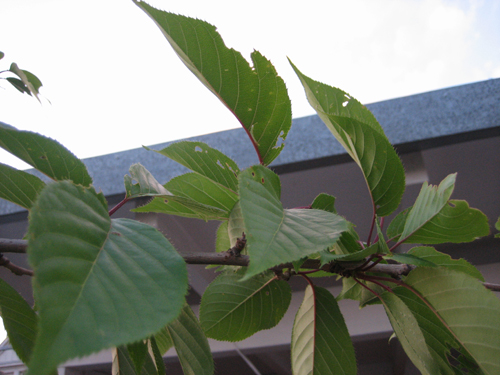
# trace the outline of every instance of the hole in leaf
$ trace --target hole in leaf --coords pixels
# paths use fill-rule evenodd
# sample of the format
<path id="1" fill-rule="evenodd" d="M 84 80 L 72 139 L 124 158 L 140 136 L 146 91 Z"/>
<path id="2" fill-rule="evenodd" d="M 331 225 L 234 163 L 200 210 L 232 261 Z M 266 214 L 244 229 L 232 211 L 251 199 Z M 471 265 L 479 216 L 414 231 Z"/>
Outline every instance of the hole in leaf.
<path id="1" fill-rule="evenodd" d="M 342 106 L 345 107 L 348 105 L 349 101 L 346 101 L 342 103 Z"/>
<path id="2" fill-rule="evenodd" d="M 223 169 L 225 169 L 224 165 L 219 161 L 221 160 L 217 160 L 217 165 L 221 167 Z"/>
<path id="3" fill-rule="evenodd" d="M 279 149 L 283 147 L 284 147 L 284 131 L 281 131 L 276 142 L 276 145 L 272 148 L 275 149 Z"/>
<path id="4" fill-rule="evenodd" d="M 344 95 L 347 99 L 351 99 L 351 97 L 349 95 L 345 94 Z"/>
<path id="5" fill-rule="evenodd" d="M 203 151 L 201 147 L 197 146 L 195 148 L 195 152 L 202 152 Z"/>

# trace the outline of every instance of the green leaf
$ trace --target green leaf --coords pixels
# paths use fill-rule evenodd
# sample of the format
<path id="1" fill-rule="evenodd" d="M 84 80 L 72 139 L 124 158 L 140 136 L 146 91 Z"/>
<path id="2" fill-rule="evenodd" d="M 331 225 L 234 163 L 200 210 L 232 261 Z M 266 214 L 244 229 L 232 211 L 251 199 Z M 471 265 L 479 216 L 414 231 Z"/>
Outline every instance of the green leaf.
<path id="1" fill-rule="evenodd" d="M 313 209 L 319 209 L 330 212 L 334 213 L 338 213 L 337 212 L 335 208 L 335 197 L 324 193 L 321 193 L 316 197 L 311 205 L 312 210 Z"/>
<path id="2" fill-rule="evenodd" d="M 148 346 L 147 342 L 144 342 L 144 339 L 135 343 L 129 344 L 126 347 L 130 358 L 134 366 L 136 373 L 140 374 L 143 367 L 146 361 L 147 357 L 149 357 Z"/>
<path id="3" fill-rule="evenodd" d="M 177 197 L 187 198 L 196 202 L 225 211 L 227 217 L 238 199 L 238 195 L 234 192 L 220 185 L 206 177 L 195 173 L 187 173 L 174 178 L 168 182 L 165 186 L 171 193 Z"/>
<path id="4" fill-rule="evenodd" d="M 373 115 L 361 104 L 343 91 L 315 81 L 304 75 L 290 62 L 305 89 L 309 102 L 332 133 L 362 170 L 371 194 L 372 200 L 378 216 L 386 216 L 393 212 L 399 205 L 405 186 L 405 174 L 401 161 Z"/>
<path id="5" fill-rule="evenodd" d="M 32 357 L 29 364 L 30 372 L 45 375 L 68 359 L 89 354 L 105 348 L 135 342 L 157 332 L 176 317 L 182 307 L 187 287 L 187 274 L 185 262 L 161 233 L 146 224 L 126 219 L 110 220 L 104 202 L 94 190 L 63 181 L 48 185 L 41 193 L 32 209 L 30 218 L 28 256 L 35 273 L 33 284 L 35 298 L 39 313 L 39 332 Z"/>
<path id="6" fill-rule="evenodd" d="M 135 1 L 155 22 L 182 61 L 209 90 L 218 97 L 237 118 L 248 134 L 259 156 L 260 163 L 269 165 L 280 153 L 284 145 L 280 142 L 285 140 L 291 125 L 291 105 L 284 82 L 277 74 L 271 63 L 256 50 L 252 54 L 253 68 L 237 51 L 227 48 L 214 26 L 203 21 L 169 13 L 155 9 L 141 1 Z"/>
<path id="7" fill-rule="evenodd" d="M 239 180 L 240 203 L 247 240 L 247 251 L 250 258 L 250 263 L 245 278 L 249 278 L 269 268 L 279 264 L 296 261 L 306 256 L 331 248 L 339 238 L 342 232 L 348 230 L 348 224 L 343 218 L 335 214 L 321 210 L 307 209 L 284 209 L 280 201 L 280 186 L 279 177 L 268 169 L 262 166 L 254 166 L 240 173 Z"/>
<path id="8" fill-rule="evenodd" d="M 228 271 L 218 276 L 208 287 L 203 295 L 200 307 L 200 323 L 208 337 L 225 341 L 240 341 L 251 336 L 260 330 L 269 329 L 277 325 L 284 315 L 291 301 L 291 288 L 287 282 L 274 279 L 274 275 L 270 272 L 252 277 L 244 281 L 240 281 L 245 270 L 241 270 L 237 272 Z"/>
<path id="9" fill-rule="evenodd" d="M 486 289 L 480 281 L 463 273 L 444 268 L 433 269 L 429 268 L 417 268 L 409 274 L 404 282 L 417 291 L 424 299 L 428 301 L 442 321 L 445 326 L 476 362 L 484 373 L 492 375 L 500 373 L 500 313 L 500 301 L 491 291 Z"/>
<path id="10" fill-rule="evenodd" d="M 500 231 L 500 216 L 499 218 L 495 224 L 495 229 L 498 231 Z M 500 233 L 496 233 L 498 234 L 495 234 L 495 238 L 499 238 L 500 237 Z"/>
<path id="11" fill-rule="evenodd" d="M 424 182 L 420 193 L 414 205 L 406 216 L 404 229 L 399 238 L 399 242 L 412 243 L 435 244 L 448 242 L 453 243 L 469 242 L 489 234 L 488 218 L 479 210 L 470 208 L 467 202 L 459 200 L 448 200 L 454 188 L 456 173 L 446 177 L 437 188 Z"/>
<path id="12" fill-rule="evenodd" d="M 0 60 L 4 58 L 5 54 L 4 53 L 0 51 Z"/>
<path id="13" fill-rule="evenodd" d="M 216 240 L 215 251 L 218 252 L 222 252 L 226 251 L 232 247 L 230 241 L 228 231 L 228 221 L 223 221 L 218 227 L 216 234 Z"/>
<path id="14" fill-rule="evenodd" d="M 7 333 L 10 344 L 21 361 L 27 364 L 31 355 L 33 348 L 37 331 L 37 316 L 33 310 L 17 291 L 4 281 L 0 279 L 0 313 L 3 320 L 4 327 Z"/>
<path id="15" fill-rule="evenodd" d="M 389 225 L 386 233 L 388 238 L 391 239 L 396 239 L 400 236 L 404 229 L 405 223 L 408 215 L 412 207 L 409 207 L 397 214 L 393 219 Z"/>
<path id="16" fill-rule="evenodd" d="M 0 123 L 0 147 L 22 160 L 54 180 L 70 180 L 77 184 L 85 186 L 90 186 L 92 180 L 88 173 L 86 167 L 81 160 L 77 158 L 63 146 L 56 141 L 36 133 L 18 130 L 6 124 Z"/>
<path id="17" fill-rule="evenodd" d="M 21 70 L 16 63 L 12 63 L 10 67 L 9 71 L 15 74 L 19 77 L 26 88 L 27 89 L 23 90 L 23 91 L 35 97 L 40 101 L 39 96 L 39 90 L 42 85 L 41 81 L 33 74 L 25 70 Z"/>
<path id="18" fill-rule="evenodd" d="M 201 219 L 205 221 L 214 220 L 227 220 L 228 212 L 218 208 L 202 204 L 198 202 L 188 198 L 173 196 L 174 195 L 166 197 L 157 197 L 147 204 L 132 210 L 134 212 L 154 212 L 180 216 L 184 217 Z"/>
<path id="19" fill-rule="evenodd" d="M 154 335 L 155 342 L 157 346 L 158 352 L 159 352 L 161 356 L 165 355 L 168 350 L 174 345 L 172 339 L 168 330 L 167 326 L 163 328 L 160 331 Z"/>
<path id="20" fill-rule="evenodd" d="M 136 364 L 133 359 L 130 351 L 125 346 L 121 346 L 113 350 L 112 375 L 164 375 L 166 371 L 162 371 L 157 368 L 157 365 L 148 348 L 149 343 L 145 342 L 141 342 L 136 344 L 138 346 L 140 345 L 143 351 L 144 357 L 140 367 L 136 369 Z"/>
<path id="21" fill-rule="evenodd" d="M 45 183 L 37 177 L 26 172 L 18 170 L 7 165 L 0 163 L 0 197 L 29 210 L 33 204 L 41 190 L 45 187 Z"/>
<path id="22" fill-rule="evenodd" d="M 397 337 L 406 353 L 413 363 L 420 371 L 424 375 L 430 375 L 441 374 L 437 363 L 428 348 L 423 334 L 420 328 L 417 320 L 411 311 L 401 299 L 394 294 L 386 292 L 380 295 L 388 317 Z"/>
<path id="23" fill-rule="evenodd" d="M 132 198 L 150 196 L 165 195 L 163 196 L 171 195 L 153 176 L 145 167 L 138 163 L 131 166 L 129 170 L 130 175 L 124 175 L 124 181 L 126 192 L 126 198 Z"/>
<path id="24" fill-rule="evenodd" d="M 389 255 L 387 255 L 383 258 L 387 259 L 391 259 L 397 262 L 404 264 L 408 264 L 417 266 L 432 267 L 436 267 L 438 266 L 434 263 L 428 260 L 422 258 L 413 254 L 397 253 L 393 253 Z"/>
<path id="25" fill-rule="evenodd" d="M 214 372 L 214 365 L 210 348 L 206 337 L 197 319 L 189 305 L 185 304 L 178 318 L 168 325 L 167 327 L 173 342 L 181 364 L 183 371 L 185 375 L 212 375 Z"/>
<path id="26" fill-rule="evenodd" d="M 307 286 L 304 299 L 296 315 L 292 332 L 291 354 L 292 360 L 292 371 L 294 375 L 311 374 L 332 374 L 357 375 L 357 370 L 354 349 L 342 315 L 334 297 L 325 288 Z"/>
<path id="27" fill-rule="evenodd" d="M 228 222 L 228 230 L 229 244 L 231 248 L 237 244 L 237 239 L 242 237 L 243 233 L 245 233 L 245 229 L 243 217 L 239 200 L 233 208 L 230 214 Z M 246 250 L 241 254 L 247 254 Z"/>
<path id="28" fill-rule="evenodd" d="M 152 150 L 169 158 L 199 174 L 204 176 L 221 185 L 226 187 L 234 192 L 237 192 L 238 181 L 237 176 L 239 172 L 239 168 L 235 162 L 224 154 L 202 142 L 183 141 L 172 144 L 160 151 Z M 151 149 L 146 147 L 150 151 Z"/>
<path id="29" fill-rule="evenodd" d="M 457 373 L 464 373 L 456 366 L 459 366 L 457 359 L 463 358 L 462 362 L 467 366 L 470 371 L 477 369 L 477 365 L 469 358 L 465 350 L 455 339 L 451 333 L 429 307 L 415 294 L 405 288 L 399 287 L 394 289 L 394 295 L 402 301 L 410 311 L 412 315 L 416 320 L 425 340 L 428 349 L 439 368 L 438 374 L 448 374 L 453 375 Z M 410 329 L 404 333 L 411 337 L 413 334 Z M 453 358 L 454 365 L 449 362 Z M 384 299 L 387 294 L 383 294 Z M 453 347 L 453 357 L 451 352 Z"/>
<path id="30" fill-rule="evenodd" d="M 25 85 L 23 81 L 19 79 L 11 77 L 7 77 L 6 80 L 15 88 L 22 93 L 26 93 L 29 95 L 31 95 L 29 88 L 26 86 Z"/>
<path id="31" fill-rule="evenodd" d="M 452 259 L 450 255 L 443 253 L 438 251 L 432 247 L 422 247 L 415 247 L 409 250 L 408 254 L 433 263 L 434 264 L 445 267 L 452 270 L 465 273 L 483 282 L 485 281 L 483 276 L 479 270 L 467 261 L 464 259 Z"/>
<path id="32" fill-rule="evenodd" d="M 322 266 L 332 261 L 341 261 L 352 262 L 364 260 L 366 257 L 379 252 L 380 248 L 378 243 L 376 243 L 366 248 L 353 253 L 343 254 L 336 254 L 326 251 L 320 253 L 321 259 L 321 264 Z"/>

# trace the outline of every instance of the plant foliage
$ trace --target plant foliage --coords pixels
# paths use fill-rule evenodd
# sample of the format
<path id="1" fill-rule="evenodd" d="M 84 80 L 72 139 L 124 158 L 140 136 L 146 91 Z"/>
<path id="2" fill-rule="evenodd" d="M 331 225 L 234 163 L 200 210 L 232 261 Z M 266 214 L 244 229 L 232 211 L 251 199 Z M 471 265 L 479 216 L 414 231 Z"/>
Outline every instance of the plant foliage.
<path id="1" fill-rule="evenodd" d="M 424 183 L 415 203 L 395 216 L 384 234 L 383 219 L 398 209 L 405 186 L 405 174 L 401 161 L 372 113 L 348 93 L 309 78 L 292 64 L 312 107 L 362 171 L 371 198 L 372 230 L 364 242 L 355 231 L 355 225 L 336 212 L 334 196 L 322 193 L 307 207 L 288 209 L 282 206 L 280 177 L 267 167 L 281 152 L 291 125 L 291 106 L 285 85 L 270 62 L 259 51 L 252 52 L 250 65 L 239 52 L 226 47 L 215 27 L 205 22 L 156 9 L 141 1 L 134 1 L 159 28 L 183 63 L 238 119 L 254 147 L 259 163 L 243 170 L 229 157 L 202 142 L 178 142 L 156 152 L 186 167 L 190 171 L 162 184 L 142 164 L 133 164 L 124 179 L 126 193 L 122 203 L 110 211 L 103 194 L 96 191 L 84 163 L 56 141 L 32 132 L 22 131 L 0 123 L 0 146 L 52 180 L 49 184 L 34 175 L 0 164 L 0 197 L 29 210 L 28 259 L 34 272 L 33 285 L 37 314 L 10 285 L 0 279 L 0 309 L 11 345 L 33 375 L 52 374 L 62 362 L 113 347 L 113 375 L 165 374 L 162 355 L 174 346 L 185 374 L 213 375 L 214 365 L 207 338 L 235 342 L 276 326 L 289 308 L 292 294 L 288 279 L 293 276 L 303 277 L 308 283 L 291 332 L 291 366 L 294 374 L 357 374 L 354 349 L 337 300 L 348 298 L 359 301 L 360 307 L 381 302 L 404 350 L 423 374 L 500 374 L 500 301 L 484 287 L 481 272 L 463 259 L 454 259 L 430 246 L 418 246 L 402 254 L 399 245 L 469 242 L 490 233 L 487 217 L 464 201 L 451 199 L 456 175 L 451 173 L 437 187 Z M 110 218 L 117 208 L 126 201 L 146 197 L 152 199 L 134 212 L 152 212 L 218 222 L 216 252 L 227 251 L 226 258 L 236 261 L 249 258 L 248 266 L 225 265 L 202 296 L 199 319 L 185 300 L 189 282 L 185 260 L 159 231 L 139 221 Z M 6 78 L 19 90 L 36 96 L 41 83 L 31 74 L 14 66 L 9 70 L 19 78 Z M 308 275 L 341 277 L 345 288 L 336 299 L 327 289 L 317 287 Z M 378 263 L 388 267 L 404 265 L 412 271 L 393 275 L 377 270 Z"/>

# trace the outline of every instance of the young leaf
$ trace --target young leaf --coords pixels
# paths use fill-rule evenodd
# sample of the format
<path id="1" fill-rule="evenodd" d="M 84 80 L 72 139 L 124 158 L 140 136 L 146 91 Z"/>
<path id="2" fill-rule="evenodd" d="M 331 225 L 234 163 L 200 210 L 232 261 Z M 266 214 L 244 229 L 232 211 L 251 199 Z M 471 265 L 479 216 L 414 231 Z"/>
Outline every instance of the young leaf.
<path id="1" fill-rule="evenodd" d="M 500 301 L 491 291 L 486 289 L 480 281 L 463 273 L 444 268 L 417 268 L 409 274 L 404 282 L 414 289 L 431 305 L 437 316 L 441 318 L 444 325 L 452 334 L 459 344 L 464 347 L 468 354 L 478 365 L 485 374 L 491 375 L 500 373 L 500 316 Z"/>
<path id="2" fill-rule="evenodd" d="M 27 364 L 31 355 L 33 348 L 37 331 L 37 316 L 33 310 L 17 291 L 4 281 L 0 279 L 0 314 L 3 320 L 4 327 L 7 333 L 10 344 L 21 361 Z"/>
<path id="3" fill-rule="evenodd" d="M 9 71 L 15 74 L 20 78 L 22 82 L 25 87 L 23 91 L 32 96 L 36 97 L 37 100 L 40 101 L 39 96 L 39 90 L 42 85 L 41 81 L 33 74 L 26 70 L 22 70 L 18 67 L 16 63 L 12 63 L 10 67 Z M 14 85 L 18 90 L 19 88 Z"/>
<path id="4" fill-rule="evenodd" d="M 277 325 L 287 310 L 291 300 L 291 288 L 287 282 L 274 279 L 274 275 L 270 272 L 252 277 L 244 281 L 240 281 L 244 273 L 244 269 L 237 272 L 228 271 L 218 276 L 209 286 L 203 295 L 200 307 L 200 323 L 208 337 L 224 341 L 240 341 L 251 336 L 260 330 L 269 329 Z"/>
<path id="5" fill-rule="evenodd" d="M 433 267 L 437 267 L 438 266 L 434 263 L 428 260 L 422 258 L 413 254 L 405 253 L 393 253 L 388 255 L 387 255 L 383 258 L 387 259 L 391 259 L 397 262 L 404 264 L 409 264 L 417 266 Z"/>
<path id="6" fill-rule="evenodd" d="M 500 231 L 500 216 L 495 224 L 495 229 L 498 231 Z M 495 234 L 495 238 L 499 238 L 500 237 L 500 233 L 496 233 L 498 234 Z"/>
<path id="7" fill-rule="evenodd" d="M 406 219 L 403 232 L 400 234 L 398 242 L 412 243 L 435 244 L 449 242 L 453 243 L 470 242 L 489 233 L 488 219 L 481 211 L 470 208 L 466 201 L 449 200 L 454 187 L 456 174 L 450 174 L 437 187 L 424 183 L 415 203 L 407 215 L 402 215 L 400 220 Z M 402 226 L 398 224 L 398 229 Z"/>
<path id="8" fill-rule="evenodd" d="M 157 332 L 176 317 L 182 307 L 187 287 L 187 273 L 184 261 L 161 233 L 146 224 L 126 219 L 110 219 L 104 202 L 94 190 L 63 181 L 48 185 L 41 193 L 32 209 L 28 234 L 28 257 L 35 273 L 33 284 L 35 298 L 39 313 L 39 332 L 29 366 L 31 374 L 45 375 L 68 359 L 89 354 L 96 351 L 137 341 Z"/>
<path id="9" fill-rule="evenodd" d="M 182 61 L 209 90 L 218 97 L 237 118 L 248 134 L 258 154 L 261 164 L 268 165 L 279 155 L 284 146 L 281 142 L 285 139 L 291 126 L 291 105 L 284 82 L 277 74 L 271 63 L 256 50 L 252 54 L 253 68 L 237 51 L 227 48 L 214 26 L 203 21 L 158 10 L 141 1 L 135 1 L 155 22 Z"/>
<path id="10" fill-rule="evenodd" d="M 445 267 L 452 270 L 465 273 L 483 282 L 485 281 L 483 276 L 479 270 L 467 261 L 464 259 L 452 259 L 450 255 L 438 251 L 432 247 L 427 247 L 421 246 L 419 247 L 415 247 L 409 250 L 408 254 L 433 263 L 439 266 Z"/>
<path id="11" fill-rule="evenodd" d="M 239 180 L 240 203 L 247 240 L 247 251 L 250 258 L 250 263 L 245 278 L 249 278 L 273 266 L 284 263 L 296 261 L 306 256 L 331 248 L 339 238 L 342 232 L 348 230 L 348 224 L 343 218 L 335 214 L 321 210 L 307 209 L 284 209 L 280 201 L 280 186 L 279 177 L 268 169 L 262 166 L 254 166 L 240 173 Z"/>
<path id="12" fill-rule="evenodd" d="M 138 197 L 164 195 L 164 196 L 171 195 L 153 176 L 145 167 L 138 163 L 131 166 L 129 170 L 130 175 L 124 175 L 124 183 L 126 191 L 126 197 L 130 199 Z"/>
<path id="13" fill-rule="evenodd" d="M 29 210 L 33 204 L 41 190 L 45 187 L 45 183 L 37 177 L 29 173 L 15 169 L 7 165 L 0 163 L 0 197 Z"/>
<path id="14" fill-rule="evenodd" d="M 354 349 L 342 315 L 334 297 L 325 288 L 307 286 L 304 299 L 296 315 L 292 332 L 291 354 L 292 360 L 292 371 L 294 375 L 319 374 L 332 374 L 357 375 L 357 370 Z"/>
<path id="15" fill-rule="evenodd" d="M 237 239 L 242 237 L 243 233 L 245 233 L 245 229 L 244 222 L 240 202 L 238 201 L 233 208 L 230 214 L 228 222 L 228 234 L 230 247 L 236 246 Z M 243 252 L 243 254 L 247 254 L 247 252 Z"/>
<path id="16" fill-rule="evenodd" d="M 413 314 L 403 301 L 393 293 L 384 292 L 381 296 L 386 312 L 395 333 L 408 356 L 416 367 L 418 368 L 423 375 L 428 375 L 441 374 L 438 364 L 430 352 L 417 320 Z"/>
<path id="17" fill-rule="evenodd" d="M 376 243 L 366 248 L 353 253 L 343 254 L 336 254 L 328 251 L 324 251 L 320 253 L 321 259 L 321 264 L 322 266 L 332 261 L 344 261 L 351 262 L 360 261 L 364 259 L 368 256 L 379 252 L 380 248 L 378 243 Z"/>
<path id="18" fill-rule="evenodd" d="M 238 182 L 237 177 L 239 172 L 239 168 L 235 162 L 224 154 L 202 142 L 183 141 L 174 143 L 159 151 L 152 150 L 171 159 L 199 174 L 204 176 L 236 193 L 237 191 Z M 149 147 L 145 149 L 151 150 Z"/>
<path id="19" fill-rule="evenodd" d="M 393 212 L 399 205 L 405 186 L 405 174 L 401 161 L 376 120 L 370 112 L 357 101 L 344 92 L 340 90 L 312 80 L 303 74 L 290 62 L 305 89 L 308 100 L 328 128 L 362 170 L 371 194 L 372 200 L 378 216 L 386 216 Z"/>
<path id="20" fill-rule="evenodd" d="M 197 319 L 189 305 L 185 304 L 178 318 L 169 324 L 167 328 L 173 342 L 185 375 L 212 375 L 214 372 L 214 365 L 211 351 L 206 337 Z"/>
<path id="21" fill-rule="evenodd" d="M 85 165 L 63 146 L 56 141 L 36 133 L 27 131 L 21 131 L 0 122 L 0 147 L 22 160 L 54 180 L 70 180 L 77 184 L 88 187 L 92 182 Z"/>
<path id="22" fill-rule="evenodd" d="M 227 251 L 230 247 L 231 249 L 231 245 L 228 232 L 228 221 L 223 221 L 218 227 L 216 234 L 216 239 L 215 250 L 216 252 L 220 252 Z"/>

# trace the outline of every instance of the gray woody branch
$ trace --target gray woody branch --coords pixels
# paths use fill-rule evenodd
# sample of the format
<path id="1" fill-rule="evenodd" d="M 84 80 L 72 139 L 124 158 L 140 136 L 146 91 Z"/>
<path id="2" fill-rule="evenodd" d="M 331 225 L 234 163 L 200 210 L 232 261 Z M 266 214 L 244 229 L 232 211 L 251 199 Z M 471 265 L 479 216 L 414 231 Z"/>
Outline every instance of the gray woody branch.
<path id="1" fill-rule="evenodd" d="M 248 266 L 249 262 L 249 257 L 245 255 L 234 255 L 230 252 L 223 252 L 219 253 L 182 253 L 181 255 L 187 264 Z M 370 272 L 379 273 L 383 273 L 395 277 L 406 275 L 415 267 L 411 265 L 403 264 L 374 264 L 369 263 L 364 265 L 364 268 L 370 268 Z M 307 259 L 301 267 L 302 269 L 320 269 L 329 272 L 336 266 L 336 270 L 349 271 L 354 270 L 364 264 L 364 262 L 339 262 L 332 264 L 328 264 L 321 267 L 320 260 Z M 25 253 L 27 248 L 27 241 L 23 240 L 0 239 L 0 253 Z M 294 267 L 291 263 L 286 263 L 272 268 L 272 270 L 277 271 Z M 486 288 L 495 291 L 500 291 L 500 285 L 488 283 L 483 283 Z M 32 270 L 25 270 L 32 274 Z M 0 260 L 0 266 L 2 265 Z"/>

